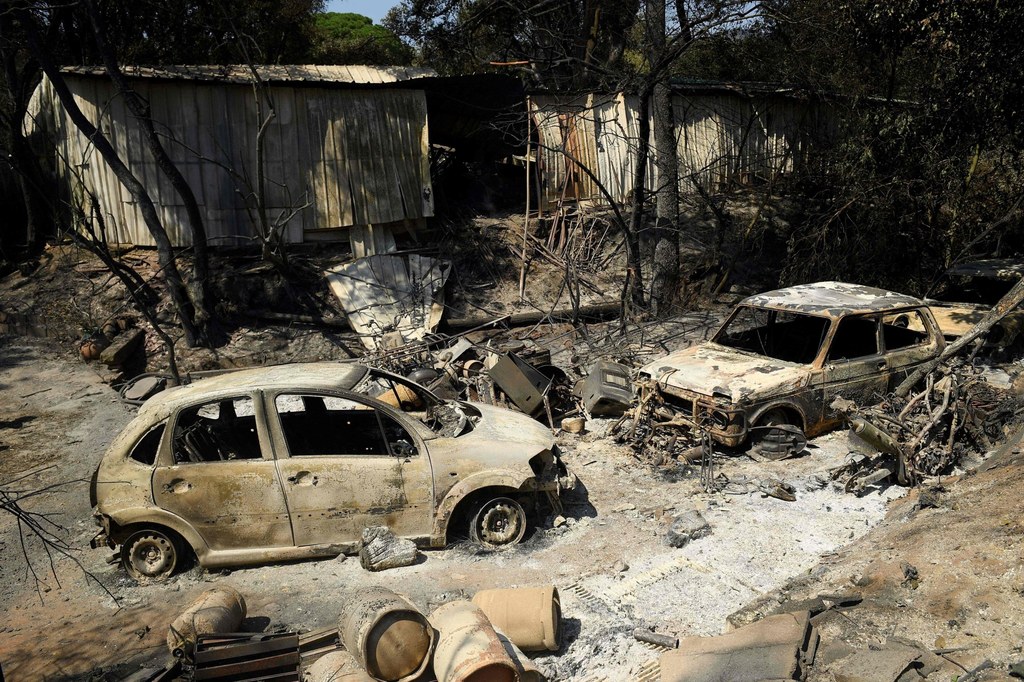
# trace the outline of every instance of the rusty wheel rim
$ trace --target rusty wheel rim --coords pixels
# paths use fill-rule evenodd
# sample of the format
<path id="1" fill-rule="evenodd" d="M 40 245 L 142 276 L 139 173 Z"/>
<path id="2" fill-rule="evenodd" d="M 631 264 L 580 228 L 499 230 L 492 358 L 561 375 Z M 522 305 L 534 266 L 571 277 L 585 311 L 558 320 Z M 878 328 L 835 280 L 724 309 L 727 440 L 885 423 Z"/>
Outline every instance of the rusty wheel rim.
<path id="1" fill-rule="evenodd" d="M 136 536 L 130 540 L 125 561 L 125 568 L 133 578 L 140 581 L 159 580 L 170 576 L 176 566 L 177 560 L 177 553 L 172 541 L 164 535 L 157 533 L 144 533 Z"/>
<path id="2" fill-rule="evenodd" d="M 499 499 L 490 503 L 481 511 L 478 522 L 478 537 L 482 544 L 495 547 L 517 543 L 525 534 L 525 522 L 524 513 L 521 506 L 512 499 Z"/>

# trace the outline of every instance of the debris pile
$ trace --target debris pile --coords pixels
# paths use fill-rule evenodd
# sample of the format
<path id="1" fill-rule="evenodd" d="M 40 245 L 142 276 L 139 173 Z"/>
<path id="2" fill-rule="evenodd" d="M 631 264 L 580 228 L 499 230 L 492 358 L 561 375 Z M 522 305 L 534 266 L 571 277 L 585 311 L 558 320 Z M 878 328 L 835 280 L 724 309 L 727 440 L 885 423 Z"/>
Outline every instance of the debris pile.
<path id="1" fill-rule="evenodd" d="M 1024 409 L 1021 399 L 1011 391 L 993 386 L 969 364 L 963 362 L 943 367 L 928 375 L 923 389 L 906 397 L 891 395 L 876 406 L 862 407 L 841 398 L 835 400 L 831 406 L 845 416 L 854 433 L 878 451 L 876 455 L 859 458 L 834 472 L 834 479 L 847 476 L 846 491 L 861 493 L 873 484 L 893 476 L 900 485 L 914 485 L 923 477 L 948 473 L 961 463 L 971 452 L 986 452 L 1006 436 L 1006 430 L 1020 422 Z"/>

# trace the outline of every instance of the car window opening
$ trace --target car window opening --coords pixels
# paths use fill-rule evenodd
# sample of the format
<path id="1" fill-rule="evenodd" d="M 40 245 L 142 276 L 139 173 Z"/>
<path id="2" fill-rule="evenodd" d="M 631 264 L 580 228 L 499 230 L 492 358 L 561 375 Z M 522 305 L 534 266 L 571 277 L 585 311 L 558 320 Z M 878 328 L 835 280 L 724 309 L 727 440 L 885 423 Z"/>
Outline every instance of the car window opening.
<path id="1" fill-rule="evenodd" d="M 896 314 L 889 315 L 882 318 L 882 331 L 884 348 L 888 352 L 927 343 L 929 337 L 920 312 L 912 310 Z"/>
<path id="2" fill-rule="evenodd" d="M 283 394 L 276 397 L 275 402 L 289 454 L 293 457 L 308 456 L 367 455 L 386 456 L 391 454 L 408 457 L 418 453 L 413 439 L 400 424 L 387 415 L 381 414 L 369 405 L 333 396 Z"/>
<path id="3" fill-rule="evenodd" d="M 714 342 L 720 345 L 765 356 L 782 361 L 809 365 L 817 356 L 829 327 L 829 319 L 792 312 L 742 306 L 714 338 Z"/>
<path id="4" fill-rule="evenodd" d="M 175 425 L 172 449 L 175 464 L 211 462 L 244 459 L 258 459 L 262 457 L 257 431 L 253 399 L 246 397 L 225 399 L 182 410 Z"/>
<path id="5" fill-rule="evenodd" d="M 827 361 L 848 360 L 878 354 L 878 319 L 871 317 L 846 317 L 841 320 L 834 337 L 827 356 Z"/>
<path id="6" fill-rule="evenodd" d="M 162 422 L 148 431 L 136 442 L 129 455 L 130 459 L 145 465 L 153 465 L 155 461 L 163 434 L 165 430 L 166 422 Z"/>

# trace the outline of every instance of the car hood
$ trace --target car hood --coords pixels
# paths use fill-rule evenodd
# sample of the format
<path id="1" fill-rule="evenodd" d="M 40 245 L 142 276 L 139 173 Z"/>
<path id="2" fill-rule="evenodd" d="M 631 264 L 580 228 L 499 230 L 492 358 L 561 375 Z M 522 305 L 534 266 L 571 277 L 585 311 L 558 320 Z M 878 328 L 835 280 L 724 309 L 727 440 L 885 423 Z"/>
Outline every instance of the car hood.
<path id="1" fill-rule="evenodd" d="M 942 334 L 948 337 L 958 337 L 965 333 L 982 319 L 990 308 L 984 306 L 966 303 L 957 303 L 928 300 L 927 302 Z"/>
<path id="2" fill-rule="evenodd" d="M 807 366 L 754 355 L 714 344 L 705 343 L 675 352 L 652 362 L 642 368 L 641 372 L 649 375 L 661 385 L 707 396 L 726 397 L 733 403 L 784 393 L 801 386 L 809 375 Z"/>
<path id="3" fill-rule="evenodd" d="M 480 414 L 472 430 L 455 438 L 441 437 L 432 442 L 430 447 L 432 459 L 445 458 L 471 460 L 489 467 L 507 467 L 527 464 L 530 458 L 541 452 L 554 449 L 554 439 L 550 429 L 525 414 L 472 401 L 469 406 Z"/>

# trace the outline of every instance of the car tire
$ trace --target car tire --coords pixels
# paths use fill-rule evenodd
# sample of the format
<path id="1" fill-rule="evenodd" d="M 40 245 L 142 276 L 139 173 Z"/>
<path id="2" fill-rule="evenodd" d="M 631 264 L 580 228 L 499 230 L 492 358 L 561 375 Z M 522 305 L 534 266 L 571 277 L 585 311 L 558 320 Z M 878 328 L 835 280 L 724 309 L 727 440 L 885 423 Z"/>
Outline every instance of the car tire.
<path id="1" fill-rule="evenodd" d="M 527 522 L 526 512 L 518 502 L 510 498 L 498 497 L 484 502 L 470 520 L 469 535 L 472 541 L 485 547 L 496 548 L 515 544 L 522 540 L 526 532 Z"/>
<path id="2" fill-rule="evenodd" d="M 168 532 L 157 529 L 144 529 L 133 533 L 121 544 L 121 563 L 128 575 L 141 584 L 166 581 L 174 572 L 178 566 L 182 552 L 176 537 Z"/>
<path id="3" fill-rule="evenodd" d="M 777 461 L 793 456 L 792 452 L 770 448 L 764 437 L 768 430 L 762 429 L 760 435 L 752 437 L 751 446 L 759 456 L 768 459 Z M 788 426 L 800 427 L 790 415 L 783 408 L 773 408 L 764 413 L 757 421 L 757 427 Z"/>

